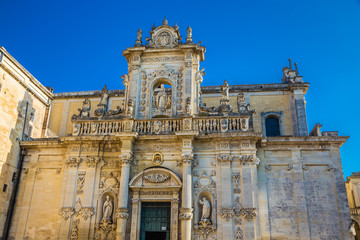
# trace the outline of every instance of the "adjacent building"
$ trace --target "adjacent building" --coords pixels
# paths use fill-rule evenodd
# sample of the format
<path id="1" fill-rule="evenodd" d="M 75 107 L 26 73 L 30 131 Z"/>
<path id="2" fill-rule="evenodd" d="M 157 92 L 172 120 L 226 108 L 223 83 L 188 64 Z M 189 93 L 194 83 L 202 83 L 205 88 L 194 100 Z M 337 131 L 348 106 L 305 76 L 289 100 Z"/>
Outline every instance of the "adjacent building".
<path id="1" fill-rule="evenodd" d="M 11 221 L 8 237 L 14 239 L 128 239 L 134 240 L 153 239 L 184 239 L 354 239 L 350 232 L 351 222 L 339 150 L 348 137 L 338 136 L 337 132 L 321 132 L 319 123 L 308 133 L 304 98 L 310 84 L 303 80 L 291 62 L 283 70 L 283 79 L 271 84 L 230 85 L 225 81 L 218 86 L 201 86 L 205 73 L 199 63 L 205 60 L 205 47 L 193 42 L 191 28 L 187 28 L 187 37 L 182 40 L 178 25 L 170 26 L 165 19 L 162 25 L 153 27 L 145 43 L 140 29 L 134 46 L 122 51 L 130 70 L 121 77 L 126 90 L 109 90 L 105 87 L 100 91 L 53 93 L 40 84 L 3 49 L 0 72 L 2 88 L 0 94 L 2 110 L 11 112 L 14 120 L 3 124 L 7 119 L 0 119 L 2 139 L 9 145 L 3 148 L 7 155 L 3 155 L 2 180 L 9 185 L 10 175 L 20 169 L 19 185 L 14 198 L 15 208 L 7 215 Z M 36 91 L 25 86 L 10 102 L 6 82 L 22 83 L 14 76 L 13 71 L 22 72 L 26 81 L 36 84 Z M 23 120 L 25 109 L 35 110 L 35 120 Z M 9 69 L 6 64 L 12 60 L 17 70 Z M 30 107 L 25 108 L 27 96 L 31 99 Z M 23 130 L 27 136 L 14 139 Z M 2 199 L 4 213 L 9 205 Z M 33 126 L 31 134 L 26 130 L 28 125 Z M 16 134 L 9 133 L 9 129 L 18 129 Z M 10 160 L 10 154 L 17 155 Z"/>

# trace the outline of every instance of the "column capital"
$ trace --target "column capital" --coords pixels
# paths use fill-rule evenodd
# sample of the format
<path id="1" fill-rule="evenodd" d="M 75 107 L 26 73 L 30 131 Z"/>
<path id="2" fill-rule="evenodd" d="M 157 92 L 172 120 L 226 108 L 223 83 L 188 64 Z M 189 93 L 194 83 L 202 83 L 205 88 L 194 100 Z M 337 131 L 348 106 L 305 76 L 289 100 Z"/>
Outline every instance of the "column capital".
<path id="1" fill-rule="evenodd" d="M 223 166 L 230 166 L 232 161 L 234 157 L 235 156 L 229 155 L 218 155 L 217 158 L 218 162 Z"/>
<path id="2" fill-rule="evenodd" d="M 118 218 L 127 219 L 129 216 L 128 212 L 129 212 L 128 208 L 119 208 L 117 209 L 116 210 L 116 218 Z"/>
<path id="3" fill-rule="evenodd" d="M 78 166 L 82 161 L 83 159 L 79 157 L 69 157 L 66 162 L 67 166 L 70 167 L 78 167 Z"/>
<path id="4" fill-rule="evenodd" d="M 177 161 L 177 165 L 180 166 L 190 166 L 194 163 L 195 159 L 194 161 L 194 155 L 191 153 L 183 153 L 180 160 Z"/>
<path id="5" fill-rule="evenodd" d="M 184 220 L 191 220 L 193 217 L 193 209 L 191 208 L 180 208 L 180 210 L 179 219 Z"/>
<path id="6" fill-rule="evenodd" d="M 126 153 L 122 154 L 118 157 L 120 157 L 121 164 L 124 165 L 128 165 L 132 164 L 133 160 L 133 155 L 130 151 L 130 153 Z"/>

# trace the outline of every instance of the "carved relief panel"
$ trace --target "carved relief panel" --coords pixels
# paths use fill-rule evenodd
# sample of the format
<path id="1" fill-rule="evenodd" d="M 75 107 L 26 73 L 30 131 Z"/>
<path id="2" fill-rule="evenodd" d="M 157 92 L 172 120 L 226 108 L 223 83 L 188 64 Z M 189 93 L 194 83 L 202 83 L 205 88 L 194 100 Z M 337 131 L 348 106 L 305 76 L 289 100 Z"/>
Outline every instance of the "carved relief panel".
<path id="1" fill-rule="evenodd" d="M 119 190 L 120 184 L 119 180 L 120 172 L 106 171 L 102 171 L 101 175 L 97 200 L 97 210 L 95 226 L 95 239 L 115 239 L 115 233 L 117 216 L 116 212 L 117 206 L 117 198 Z"/>
<path id="2" fill-rule="evenodd" d="M 193 201 L 194 209 L 194 235 L 202 235 L 204 238 L 211 237 L 216 234 L 217 218 L 217 212 L 216 207 L 217 203 L 216 192 L 216 184 L 212 178 L 212 177 L 216 175 L 216 171 L 203 171 L 195 170 L 193 174 L 196 179 L 194 183 L 194 197 Z"/>

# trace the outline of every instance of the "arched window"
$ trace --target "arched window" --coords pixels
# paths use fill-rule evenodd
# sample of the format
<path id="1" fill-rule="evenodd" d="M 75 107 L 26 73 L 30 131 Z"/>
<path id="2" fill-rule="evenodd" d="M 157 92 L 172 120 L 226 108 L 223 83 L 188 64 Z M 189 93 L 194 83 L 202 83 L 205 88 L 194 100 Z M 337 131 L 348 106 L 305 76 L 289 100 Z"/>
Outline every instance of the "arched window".
<path id="1" fill-rule="evenodd" d="M 267 137 L 271 137 L 280 136 L 280 123 L 279 118 L 278 118 L 274 116 L 270 116 L 265 119 L 265 123 L 266 135 Z"/>

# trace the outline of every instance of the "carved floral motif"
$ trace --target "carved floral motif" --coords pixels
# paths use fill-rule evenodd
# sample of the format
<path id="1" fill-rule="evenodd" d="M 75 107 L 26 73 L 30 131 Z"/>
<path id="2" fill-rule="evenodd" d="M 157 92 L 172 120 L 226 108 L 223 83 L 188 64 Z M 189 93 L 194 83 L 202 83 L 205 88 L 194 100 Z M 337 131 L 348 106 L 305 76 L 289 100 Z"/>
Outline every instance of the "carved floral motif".
<path id="1" fill-rule="evenodd" d="M 78 174 L 77 189 L 77 193 L 79 194 L 83 193 L 83 187 L 84 185 L 86 172 L 84 171 L 80 171 Z"/>
<path id="2" fill-rule="evenodd" d="M 64 207 L 60 209 L 59 213 L 64 219 L 65 220 L 66 220 L 75 214 L 75 212 L 74 208 L 70 207 Z"/>
<path id="3" fill-rule="evenodd" d="M 78 219 L 74 221 L 72 225 L 71 233 L 70 238 L 72 240 L 77 240 L 79 236 L 79 226 L 80 220 Z"/>
<path id="4" fill-rule="evenodd" d="M 240 172 L 238 171 L 233 171 L 232 177 L 234 185 L 234 193 L 239 193 L 241 192 L 240 187 L 241 183 L 241 179 Z"/>
<path id="5" fill-rule="evenodd" d="M 218 162 L 223 166 L 230 166 L 231 163 L 233 159 L 233 156 L 229 155 L 219 155 L 217 158 Z"/>
<path id="6" fill-rule="evenodd" d="M 87 219 L 92 217 L 94 214 L 94 208 L 90 207 L 82 207 L 79 212 L 79 216 L 80 215 L 82 216 L 84 220 L 88 220 Z"/>
<path id="7" fill-rule="evenodd" d="M 256 215 L 256 211 L 255 213 L 256 208 L 243 208 L 240 210 L 240 214 L 244 216 L 244 218 L 248 221 L 250 221 L 254 219 Z"/>
<path id="8" fill-rule="evenodd" d="M 220 215 L 227 221 L 229 221 L 234 215 L 234 208 L 230 207 L 223 207 L 222 209 L 221 207 Z"/>

